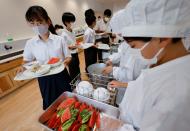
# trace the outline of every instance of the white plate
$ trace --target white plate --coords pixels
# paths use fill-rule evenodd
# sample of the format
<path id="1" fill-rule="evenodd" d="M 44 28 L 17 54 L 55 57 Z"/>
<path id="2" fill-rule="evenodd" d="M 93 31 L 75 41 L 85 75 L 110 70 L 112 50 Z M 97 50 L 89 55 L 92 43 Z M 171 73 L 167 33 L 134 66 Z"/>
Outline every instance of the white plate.
<path id="1" fill-rule="evenodd" d="M 31 71 L 31 69 L 25 70 L 23 73 L 24 75 L 33 77 L 34 76 L 40 76 L 49 72 L 50 70 L 50 65 L 41 65 L 40 69 L 38 71 L 34 72 Z"/>
<path id="2" fill-rule="evenodd" d="M 23 72 L 19 73 L 15 76 L 14 80 L 19 80 L 17 81 L 21 80 L 25 80 L 32 79 L 40 77 L 52 75 L 57 74 L 63 71 L 65 68 L 64 64 L 63 63 L 59 66 L 57 66 L 53 68 L 50 68 L 49 72 L 46 73 L 42 75 L 37 74 L 27 70 Z M 48 65 L 47 65 L 47 66 L 51 67 Z"/>
<path id="3" fill-rule="evenodd" d="M 80 45 L 79 48 L 86 49 L 91 47 L 95 44 L 93 43 L 84 43 Z"/>
<path id="4" fill-rule="evenodd" d="M 110 47 L 106 44 L 104 44 L 98 43 L 98 49 L 109 50 L 110 50 Z"/>
<path id="5" fill-rule="evenodd" d="M 96 90 L 94 90 L 93 94 L 93 98 L 99 101 L 107 102 L 109 100 L 110 96 L 110 92 L 106 89 L 102 87 L 97 88 Z"/>

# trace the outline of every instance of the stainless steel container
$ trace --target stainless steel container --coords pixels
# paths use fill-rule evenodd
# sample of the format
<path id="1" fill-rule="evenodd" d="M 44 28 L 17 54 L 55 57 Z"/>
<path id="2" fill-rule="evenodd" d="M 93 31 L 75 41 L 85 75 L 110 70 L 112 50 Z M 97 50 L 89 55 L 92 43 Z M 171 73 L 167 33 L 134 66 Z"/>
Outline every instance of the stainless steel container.
<path id="1" fill-rule="evenodd" d="M 53 131 L 53 130 L 47 127 L 45 123 L 49 120 L 52 115 L 56 110 L 58 106 L 65 98 L 70 97 L 76 97 L 79 101 L 87 103 L 88 105 L 92 105 L 96 108 L 100 110 L 102 112 L 109 116 L 114 118 L 118 118 L 119 116 L 119 109 L 115 107 L 98 101 L 91 99 L 88 98 L 83 96 L 78 95 L 74 93 L 69 92 L 65 92 L 48 108 L 39 118 L 39 123 L 47 129 L 47 130 L 52 131 Z"/>
<path id="2" fill-rule="evenodd" d="M 102 84 L 102 86 L 106 85 L 107 88 L 107 84 L 112 80 L 113 80 L 113 77 L 110 75 L 104 76 L 102 73 L 103 70 L 106 66 L 106 64 L 102 63 L 96 63 L 98 64 L 93 64 L 89 66 L 88 66 L 87 70 L 89 73 L 89 77 L 92 83 L 96 83 L 100 84 L 97 86 L 101 86 Z"/>

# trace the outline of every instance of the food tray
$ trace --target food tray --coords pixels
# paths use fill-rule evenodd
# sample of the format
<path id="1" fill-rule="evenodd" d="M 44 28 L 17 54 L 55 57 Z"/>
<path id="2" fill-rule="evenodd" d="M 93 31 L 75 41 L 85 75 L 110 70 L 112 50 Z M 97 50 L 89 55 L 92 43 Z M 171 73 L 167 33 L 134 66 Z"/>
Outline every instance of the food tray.
<path id="1" fill-rule="evenodd" d="M 80 102 L 84 102 L 90 105 L 92 105 L 96 108 L 100 110 L 100 112 L 101 112 L 112 118 L 116 118 L 116 120 L 119 116 L 119 109 L 115 107 L 98 101 L 92 99 L 86 98 L 88 97 L 81 96 L 77 94 L 69 92 L 65 92 L 53 103 L 52 104 L 39 118 L 39 123 L 49 131 L 53 131 L 52 129 L 48 128 L 45 124 L 50 118 L 55 111 L 56 111 L 57 107 L 65 98 L 70 97 L 76 97 Z"/>
<path id="2" fill-rule="evenodd" d="M 79 82 L 84 81 L 88 81 L 92 84 L 94 89 L 96 89 L 98 87 L 102 87 L 107 89 L 108 83 L 113 80 L 113 77 L 111 76 L 106 76 L 94 74 L 88 73 L 82 73 L 80 74 L 72 80 L 70 84 L 72 88 L 75 91 L 73 92 L 77 92 L 75 90 L 77 85 L 78 85 Z M 117 90 L 109 90 L 110 94 L 110 99 L 107 101 L 103 103 L 105 103 L 109 104 L 113 106 L 115 106 L 115 102 L 116 98 Z M 87 98 L 93 99 L 91 95 L 90 97 Z"/>
<path id="3" fill-rule="evenodd" d="M 32 79 L 40 77 L 52 75 L 57 74 L 63 71 L 65 68 L 64 64 L 61 64 L 61 65 L 54 67 L 50 68 L 50 71 L 48 73 L 41 75 L 26 76 L 23 72 L 19 73 L 15 76 L 14 80 L 18 81 L 21 80 L 25 80 Z"/>

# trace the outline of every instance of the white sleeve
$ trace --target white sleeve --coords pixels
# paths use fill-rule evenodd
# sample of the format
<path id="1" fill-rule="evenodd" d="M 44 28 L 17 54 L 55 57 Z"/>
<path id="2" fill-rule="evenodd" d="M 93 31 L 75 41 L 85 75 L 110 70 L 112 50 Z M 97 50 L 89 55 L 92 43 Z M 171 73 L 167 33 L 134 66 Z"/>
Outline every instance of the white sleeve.
<path id="1" fill-rule="evenodd" d="M 89 36 L 86 34 L 85 33 L 83 39 L 84 43 L 88 43 L 89 41 Z"/>
<path id="2" fill-rule="evenodd" d="M 115 53 L 109 56 L 109 60 L 113 62 L 112 63 L 116 64 L 120 62 L 120 57 L 121 57 L 120 53 Z"/>
<path id="3" fill-rule="evenodd" d="M 62 32 L 61 36 L 68 45 L 68 39 L 65 33 L 66 32 Z"/>
<path id="4" fill-rule="evenodd" d="M 65 59 L 67 57 L 71 57 L 71 54 L 67 44 L 63 38 L 61 42 L 62 42 L 62 49 Z"/>
<path id="5" fill-rule="evenodd" d="M 30 40 L 28 41 L 27 42 L 24 49 L 23 57 L 24 61 L 33 61 L 35 58 L 32 52 L 32 50 Z"/>
<path id="6" fill-rule="evenodd" d="M 117 80 L 124 82 L 127 82 L 133 80 L 133 73 L 130 69 L 129 71 L 129 68 L 125 67 L 113 67 L 113 77 Z"/>
<path id="7" fill-rule="evenodd" d="M 95 42 L 95 38 L 93 38 L 93 34 L 89 33 L 85 33 L 84 36 L 84 43 L 94 43 Z"/>
<path id="8" fill-rule="evenodd" d="M 110 24 L 110 22 L 107 27 L 106 32 L 112 32 L 112 30 Z"/>

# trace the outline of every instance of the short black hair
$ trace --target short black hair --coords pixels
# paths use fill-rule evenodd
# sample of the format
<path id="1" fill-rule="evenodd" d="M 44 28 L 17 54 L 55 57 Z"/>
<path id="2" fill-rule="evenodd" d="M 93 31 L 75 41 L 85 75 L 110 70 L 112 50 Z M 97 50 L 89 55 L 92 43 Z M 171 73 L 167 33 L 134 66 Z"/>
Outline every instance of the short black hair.
<path id="1" fill-rule="evenodd" d="M 69 12 L 64 12 L 66 13 L 63 13 L 62 17 L 62 21 L 65 26 L 67 25 L 64 23 L 69 22 L 75 22 L 76 18 L 75 18 L 74 14 L 73 14 Z"/>
<path id="2" fill-rule="evenodd" d="M 111 17 L 112 13 L 112 12 L 110 9 L 106 9 L 104 12 L 104 16 L 106 16 Z"/>
<path id="3" fill-rule="evenodd" d="M 56 29 L 63 29 L 63 26 L 61 25 L 56 24 L 54 27 L 56 31 Z"/>
<path id="4" fill-rule="evenodd" d="M 28 22 L 32 22 L 36 20 L 41 21 L 45 20 L 46 21 L 50 20 L 49 19 L 48 13 L 46 11 L 43 7 L 39 6 L 31 6 L 31 8 L 30 6 L 26 12 L 25 17 L 25 18 Z"/>
<path id="5" fill-rule="evenodd" d="M 85 11 L 85 17 L 95 16 L 95 13 L 93 9 L 89 9 Z"/>
<path id="6" fill-rule="evenodd" d="M 90 26 L 94 23 L 92 22 L 96 22 L 96 17 L 94 16 L 87 16 L 89 17 L 85 17 L 86 24 L 89 26 Z"/>

